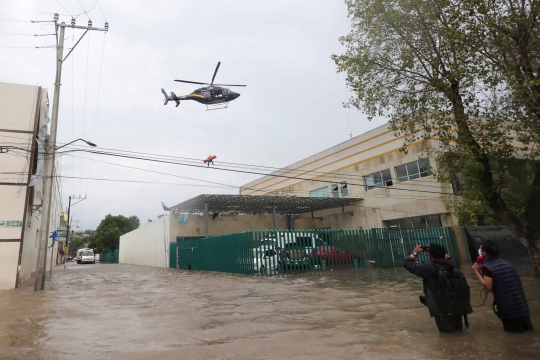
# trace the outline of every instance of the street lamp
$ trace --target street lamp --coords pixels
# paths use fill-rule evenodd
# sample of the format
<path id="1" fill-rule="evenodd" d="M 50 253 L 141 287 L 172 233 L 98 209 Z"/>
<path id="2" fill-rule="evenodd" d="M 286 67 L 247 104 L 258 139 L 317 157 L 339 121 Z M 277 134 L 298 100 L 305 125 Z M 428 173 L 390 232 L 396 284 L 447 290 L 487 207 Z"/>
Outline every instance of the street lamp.
<path id="1" fill-rule="evenodd" d="M 80 138 L 72 141 L 68 143 L 56 148 L 55 150 L 57 150 L 61 148 L 71 144 L 77 141 L 82 141 L 93 147 L 96 147 L 97 145 L 91 142 Z"/>

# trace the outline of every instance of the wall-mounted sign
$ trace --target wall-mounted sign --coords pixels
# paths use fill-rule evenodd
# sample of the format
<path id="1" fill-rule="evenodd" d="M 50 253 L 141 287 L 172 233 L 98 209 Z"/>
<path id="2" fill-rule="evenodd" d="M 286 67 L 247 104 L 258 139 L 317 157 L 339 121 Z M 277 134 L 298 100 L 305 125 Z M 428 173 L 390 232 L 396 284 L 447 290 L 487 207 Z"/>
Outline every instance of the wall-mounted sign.
<path id="1" fill-rule="evenodd" d="M 0 226 L 5 227 L 22 227 L 23 222 L 22 221 L 14 220 L 0 220 Z"/>

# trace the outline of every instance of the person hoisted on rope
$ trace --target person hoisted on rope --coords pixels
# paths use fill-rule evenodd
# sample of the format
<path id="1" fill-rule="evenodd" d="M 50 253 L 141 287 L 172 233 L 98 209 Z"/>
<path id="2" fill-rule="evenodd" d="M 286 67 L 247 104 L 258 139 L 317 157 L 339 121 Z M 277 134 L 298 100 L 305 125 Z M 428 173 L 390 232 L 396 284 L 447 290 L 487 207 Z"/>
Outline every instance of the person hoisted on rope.
<path id="1" fill-rule="evenodd" d="M 215 155 L 209 155 L 207 159 L 203 160 L 204 163 L 208 163 L 207 164 L 209 168 L 210 162 L 214 167 L 214 163 L 213 160 L 217 158 Z"/>

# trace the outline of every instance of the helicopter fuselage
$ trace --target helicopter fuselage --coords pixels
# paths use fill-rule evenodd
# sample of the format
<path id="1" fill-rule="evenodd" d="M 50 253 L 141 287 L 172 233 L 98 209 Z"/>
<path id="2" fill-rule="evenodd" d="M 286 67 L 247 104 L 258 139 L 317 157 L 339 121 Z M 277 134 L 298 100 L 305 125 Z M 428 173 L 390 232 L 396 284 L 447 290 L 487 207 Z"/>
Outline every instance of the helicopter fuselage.
<path id="1" fill-rule="evenodd" d="M 226 103 L 236 99 L 241 95 L 226 88 L 215 86 L 210 87 L 212 88 L 205 87 L 194 90 L 192 93 L 186 95 L 178 96 L 178 100 L 193 100 L 203 104 L 209 105 L 213 104 L 222 103 Z"/>

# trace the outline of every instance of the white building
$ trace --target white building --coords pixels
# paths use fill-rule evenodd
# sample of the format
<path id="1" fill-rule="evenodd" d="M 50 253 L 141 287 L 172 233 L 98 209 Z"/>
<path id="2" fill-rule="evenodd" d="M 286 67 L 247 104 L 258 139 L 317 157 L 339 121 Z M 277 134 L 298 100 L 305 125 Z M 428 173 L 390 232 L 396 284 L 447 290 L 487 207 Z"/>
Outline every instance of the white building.
<path id="1" fill-rule="evenodd" d="M 36 275 L 40 227 L 41 223 L 42 179 L 38 175 L 43 173 L 43 160 L 38 155 L 39 143 L 48 135 L 49 111 L 48 91 L 38 86 L 0 83 L 0 280 L 0 290 L 17 288 L 32 280 Z M 54 188 L 51 222 L 51 231 L 57 228 L 61 210 L 59 202 L 59 182 L 55 181 Z M 47 270 L 50 268 L 51 251 L 56 263 L 57 246 L 48 250 Z M 60 169 L 56 167 L 56 174 Z"/>

